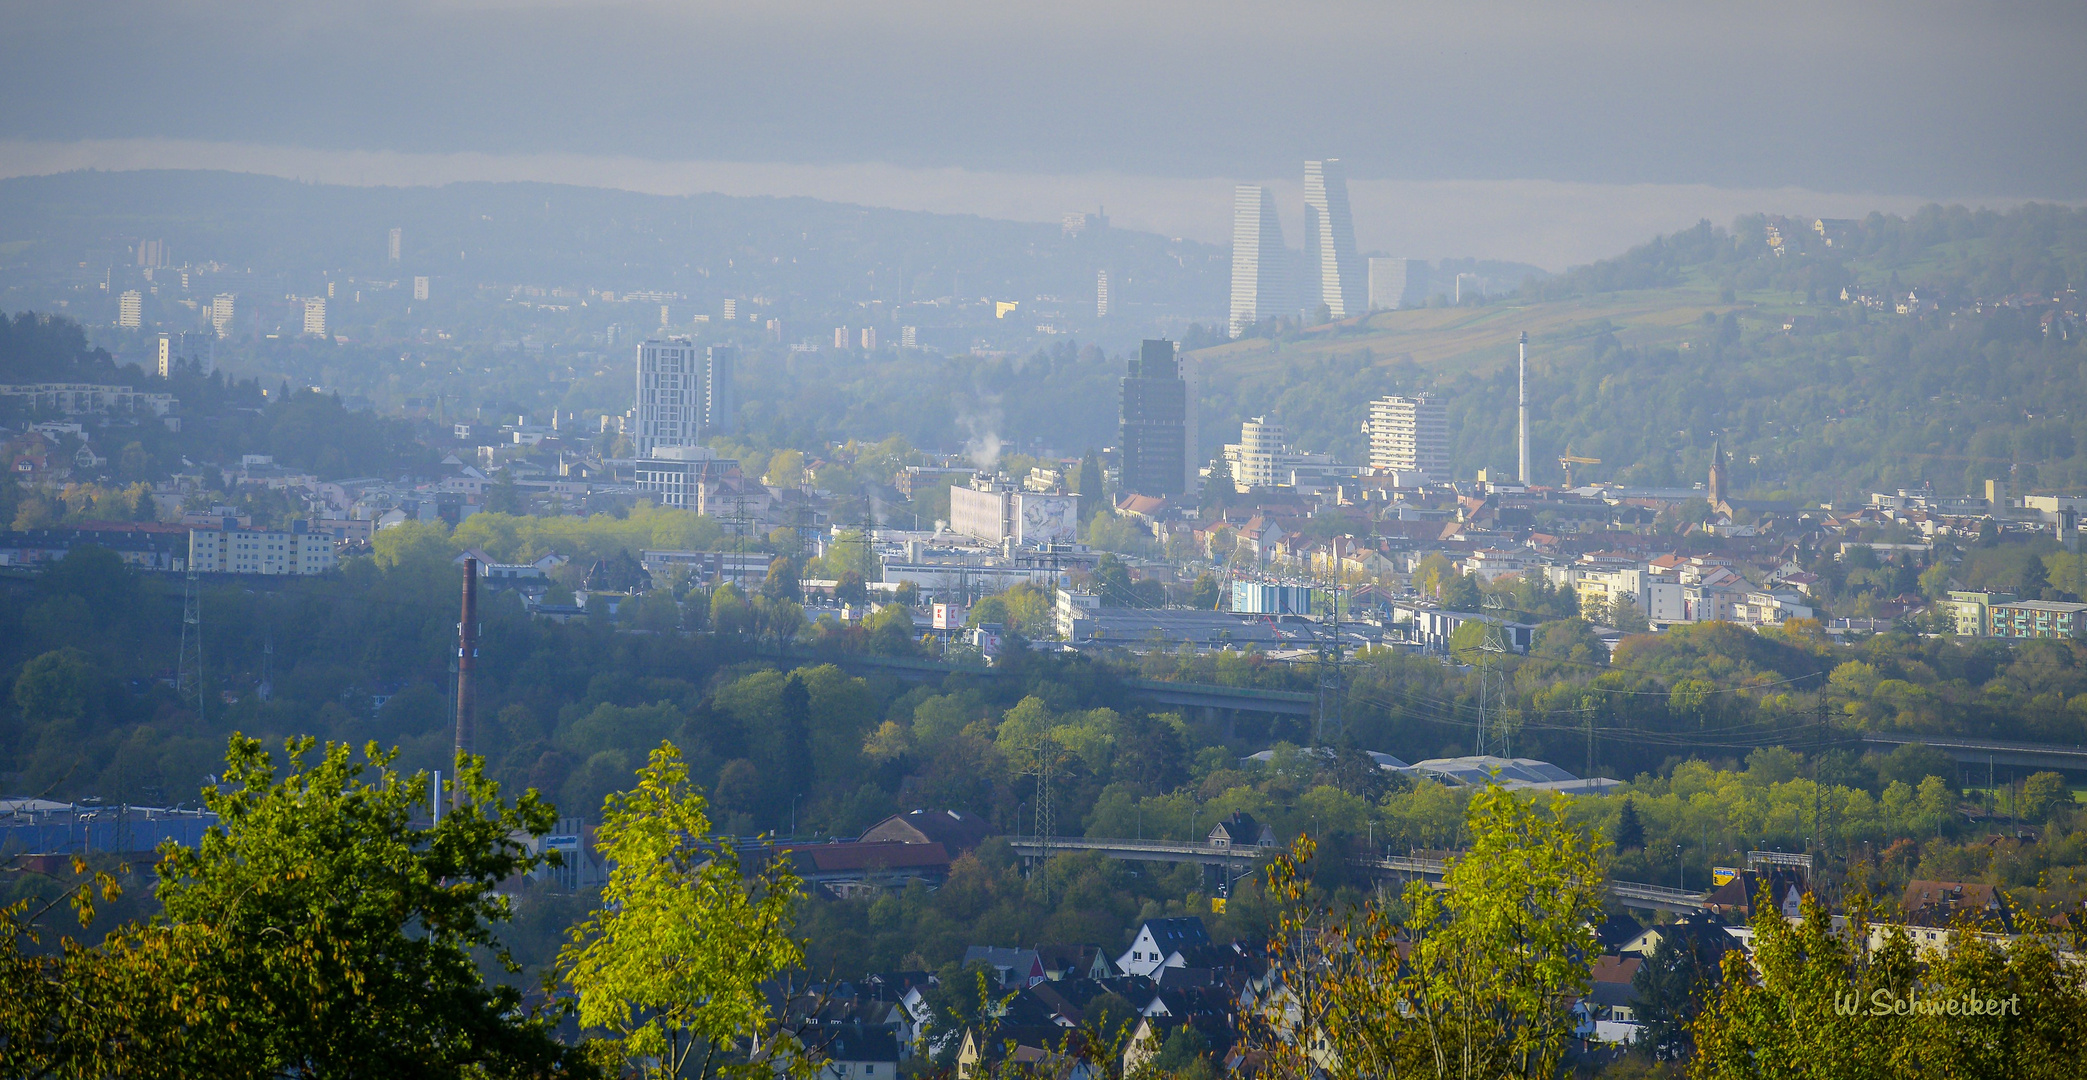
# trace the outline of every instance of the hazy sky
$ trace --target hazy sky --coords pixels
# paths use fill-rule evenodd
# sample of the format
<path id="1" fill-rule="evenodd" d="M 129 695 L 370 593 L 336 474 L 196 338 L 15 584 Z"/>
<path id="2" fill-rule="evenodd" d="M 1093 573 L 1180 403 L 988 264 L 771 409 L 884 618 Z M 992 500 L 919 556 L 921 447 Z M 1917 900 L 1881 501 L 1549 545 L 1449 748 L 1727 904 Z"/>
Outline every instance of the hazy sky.
<path id="1" fill-rule="evenodd" d="M 548 160 L 612 186 L 642 187 L 667 164 L 683 184 L 707 175 L 764 176 L 788 191 L 901 206 L 942 180 L 1027 218 L 1107 200 L 1122 221 L 1224 240 L 1226 183 L 1265 178 L 1294 184 L 1306 156 L 1343 156 L 1358 182 L 1358 226 L 1365 246 L 1552 260 L 1591 241 L 1542 238 L 1545 198 L 1564 198 L 1584 221 L 1725 218 L 1758 191 L 1895 208 L 1923 200 L 2087 199 L 2087 5 L 2076 2 L 1667 3 L 1115 2 L 661 3 L 113 0 L 89 3 L 0 0 L 0 173 L 38 172 L 56 162 L 120 165 L 154 149 L 218 146 L 259 171 L 287 172 L 299 161 L 391 163 L 370 181 L 396 182 L 403 161 L 434 177 L 468 159 L 471 175 L 538 175 Z"/>

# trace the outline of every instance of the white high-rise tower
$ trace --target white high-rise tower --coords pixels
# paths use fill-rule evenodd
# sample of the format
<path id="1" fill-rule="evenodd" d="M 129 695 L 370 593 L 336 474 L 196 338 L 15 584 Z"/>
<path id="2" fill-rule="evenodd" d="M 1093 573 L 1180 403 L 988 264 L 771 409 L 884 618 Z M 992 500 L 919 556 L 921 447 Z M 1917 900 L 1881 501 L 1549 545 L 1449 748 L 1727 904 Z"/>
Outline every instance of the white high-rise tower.
<path id="1" fill-rule="evenodd" d="M 688 338 L 647 339 L 638 346 L 637 379 L 633 437 L 636 458 L 649 458 L 657 448 L 699 445 L 701 434 L 700 376 L 696 346 Z"/>
<path id="2" fill-rule="evenodd" d="M 1366 311 L 1365 280 L 1357 249 L 1343 165 L 1339 158 L 1305 162 L 1305 217 L 1306 305 L 1314 308 L 1323 302 L 1334 319 L 1343 319 Z"/>
<path id="3" fill-rule="evenodd" d="M 1235 217 L 1229 333 L 1235 338 L 1253 324 L 1271 317 L 1294 314 L 1289 308 L 1288 258 L 1272 193 L 1260 185 L 1241 185 L 1235 188 Z"/>
<path id="4" fill-rule="evenodd" d="M 713 345 L 703 352 L 687 337 L 650 338 L 638 345 L 636 397 L 632 417 L 636 428 L 632 432 L 636 458 L 652 458 L 660 448 L 697 446 L 709 434 L 731 430 L 736 406 L 732 382 L 737 350 L 727 345 Z"/>

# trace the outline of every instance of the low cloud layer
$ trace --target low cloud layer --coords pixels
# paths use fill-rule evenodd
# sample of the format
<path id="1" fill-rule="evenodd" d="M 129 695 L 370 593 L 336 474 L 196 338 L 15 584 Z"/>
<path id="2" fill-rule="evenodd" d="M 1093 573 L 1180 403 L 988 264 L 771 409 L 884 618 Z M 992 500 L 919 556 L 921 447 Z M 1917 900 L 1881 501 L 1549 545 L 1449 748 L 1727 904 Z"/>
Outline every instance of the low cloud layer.
<path id="1" fill-rule="evenodd" d="M 2087 9 L 2073 0 L 1908 0 L 1893 4 L 1781 0 L 1724 2 L 1303 0 L 1277 5 L 1214 0 L 1012 2 L 780 0 L 758 4 L 697 0 L 362 0 L 356 3 L 243 0 L 0 0 L 0 138 L 39 141 L 165 138 L 321 149 L 842 165 L 866 162 L 1024 176 L 1292 177 L 1305 157 L 1342 156 L 1358 179 L 1684 185 L 1940 196 L 2087 198 L 2087 66 L 2077 62 Z"/>

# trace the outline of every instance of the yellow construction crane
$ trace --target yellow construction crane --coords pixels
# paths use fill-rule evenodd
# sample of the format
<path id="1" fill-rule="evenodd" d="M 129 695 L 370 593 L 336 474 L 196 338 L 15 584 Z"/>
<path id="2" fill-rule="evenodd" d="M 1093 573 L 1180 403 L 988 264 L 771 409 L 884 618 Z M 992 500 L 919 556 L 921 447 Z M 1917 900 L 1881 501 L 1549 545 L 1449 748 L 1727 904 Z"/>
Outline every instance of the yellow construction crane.
<path id="1" fill-rule="evenodd" d="M 1565 474 L 1565 486 L 1568 490 L 1574 487 L 1573 464 L 1600 464 L 1602 459 L 1571 455 L 1569 452 L 1558 459 Z"/>

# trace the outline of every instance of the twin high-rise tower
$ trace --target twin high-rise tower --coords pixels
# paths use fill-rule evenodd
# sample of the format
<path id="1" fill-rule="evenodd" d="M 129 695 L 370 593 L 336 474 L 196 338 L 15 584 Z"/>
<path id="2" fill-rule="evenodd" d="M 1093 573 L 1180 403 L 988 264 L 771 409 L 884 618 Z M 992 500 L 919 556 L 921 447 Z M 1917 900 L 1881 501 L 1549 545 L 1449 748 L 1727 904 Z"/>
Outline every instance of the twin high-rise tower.
<path id="1" fill-rule="evenodd" d="M 1229 334 L 1235 338 L 1253 324 L 1272 317 L 1294 315 L 1289 286 L 1290 274 L 1288 252 L 1284 242 L 1272 192 L 1260 185 L 1241 185 L 1235 189 L 1235 216 Z"/>
<path id="2" fill-rule="evenodd" d="M 1364 272 L 1358 256 L 1343 164 L 1337 159 L 1305 162 L 1305 299 L 1308 306 L 1326 305 L 1332 319 L 1342 319 L 1367 311 Z"/>
<path id="3" fill-rule="evenodd" d="M 1292 268 L 1271 192 L 1260 184 L 1236 187 L 1232 290 L 1229 330 L 1235 337 L 1257 322 L 1273 317 L 1293 317 L 1324 306 L 1332 319 L 1346 318 L 1367 311 L 1366 278 L 1357 249 L 1343 164 L 1337 158 L 1305 162 L 1305 221 L 1303 266 Z"/>

